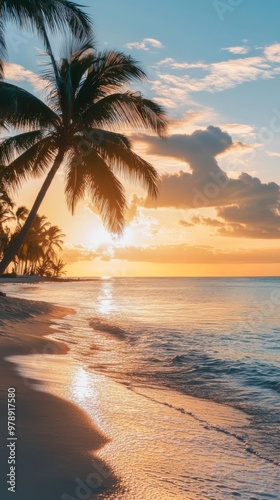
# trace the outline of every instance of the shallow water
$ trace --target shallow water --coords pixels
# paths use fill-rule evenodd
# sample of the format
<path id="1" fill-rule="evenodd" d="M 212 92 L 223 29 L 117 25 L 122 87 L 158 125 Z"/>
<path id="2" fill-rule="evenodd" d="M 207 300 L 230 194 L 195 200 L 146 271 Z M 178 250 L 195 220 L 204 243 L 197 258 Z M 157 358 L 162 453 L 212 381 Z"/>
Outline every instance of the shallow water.
<path id="1" fill-rule="evenodd" d="M 71 348 L 68 358 L 71 367 L 67 380 L 57 390 L 84 408 L 112 440 L 100 453 L 122 477 L 127 492 L 119 492 L 115 498 L 155 499 L 160 498 L 213 499 L 217 500 L 238 497 L 249 499 L 280 498 L 279 464 L 280 460 L 280 337 L 280 280 L 275 278 L 235 279 L 146 279 L 139 278 L 40 284 L 35 286 L 23 285 L 5 285 L 7 291 L 12 291 L 14 295 L 70 306 L 77 310 L 77 314 L 59 321 L 59 330 L 55 337 L 68 343 Z M 31 370 L 40 378 L 45 353 L 36 353 L 21 363 L 25 371 Z M 61 364 L 53 357 L 47 356 L 47 363 L 51 362 L 61 371 Z"/>

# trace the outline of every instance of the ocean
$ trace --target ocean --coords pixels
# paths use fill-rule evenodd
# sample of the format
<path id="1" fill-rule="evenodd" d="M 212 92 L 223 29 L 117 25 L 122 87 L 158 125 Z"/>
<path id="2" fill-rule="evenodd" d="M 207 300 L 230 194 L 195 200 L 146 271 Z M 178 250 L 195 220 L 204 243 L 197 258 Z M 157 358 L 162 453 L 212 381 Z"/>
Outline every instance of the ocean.
<path id="1" fill-rule="evenodd" d="M 121 479 L 119 492 L 99 498 L 137 500 L 182 498 L 188 500 L 225 500 L 238 497 L 247 500 L 280 499 L 280 278 L 259 278 L 119 278 L 82 280 L 59 283 L 7 284 L 3 287 L 9 295 L 35 300 L 42 300 L 74 308 L 77 313 L 58 321 L 53 337 L 68 344 L 71 350 L 64 356 L 57 356 L 54 349 L 15 359 L 22 373 L 33 379 L 40 378 L 40 366 L 51 366 L 49 380 L 41 382 L 41 387 L 71 400 L 87 411 L 97 425 L 111 440 L 99 453 L 110 465 Z M 51 371 L 60 371 L 65 363 L 67 368 L 60 386 L 53 388 Z"/>

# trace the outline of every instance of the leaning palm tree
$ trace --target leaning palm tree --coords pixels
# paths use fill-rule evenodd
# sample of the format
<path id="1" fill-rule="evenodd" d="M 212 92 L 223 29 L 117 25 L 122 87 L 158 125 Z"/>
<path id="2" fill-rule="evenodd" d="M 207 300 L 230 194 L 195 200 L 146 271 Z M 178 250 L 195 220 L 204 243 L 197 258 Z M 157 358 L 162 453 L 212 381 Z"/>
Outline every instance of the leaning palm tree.
<path id="1" fill-rule="evenodd" d="M 90 34 L 91 28 L 91 23 L 88 16 L 82 11 L 79 5 L 70 1 L 64 0 L 0 0 L 0 75 L 3 75 L 3 64 L 2 60 L 6 54 L 5 31 L 5 22 L 10 21 L 15 22 L 20 28 L 33 29 L 42 38 L 47 48 L 49 48 L 49 43 L 47 35 L 47 28 L 54 32 L 58 32 L 66 29 L 70 29 L 74 36 L 79 38 L 85 34 Z"/>
<path id="2" fill-rule="evenodd" d="M 0 145 L 0 164 L 5 165 L 2 176 L 2 180 L 6 186 L 20 187 L 23 181 L 31 177 L 35 178 L 44 173 L 48 173 L 31 210 L 21 230 L 0 264 L 0 274 L 4 272 L 24 240 L 49 187 L 59 168 L 63 162 L 66 176 L 65 189 L 67 203 L 73 214 L 78 201 L 88 194 L 99 211 L 104 223 L 110 231 L 121 234 L 124 224 L 124 213 L 126 206 L 124 189 L 116 174 L 126 175 L 131 181 L 139 181 L 152 197 L 157 195 L 157 173 L 153 166 L 133 152 L 129 138 L 118 132 L 116 127 L 147 128 L 162 136 L 166 133 L 166 116 L 162 107 L 139 94 L 125 90 L 125 86 L 132 82 L 143 81 L 145 74 L 134 59 L 120 52 L 114 51 L 96 52 L 93 48 L 91 39 L 87 39 L 75 49 L 67 50 L 67 54 L 57 62 L 51 53 L 50 69 L 43 75 L 49 88 L 49 99 L 47 104 L 28 92 L 14 85 L 4 82 L 0 84 L 0 120 L 20 133 L 3 139 Z"/>

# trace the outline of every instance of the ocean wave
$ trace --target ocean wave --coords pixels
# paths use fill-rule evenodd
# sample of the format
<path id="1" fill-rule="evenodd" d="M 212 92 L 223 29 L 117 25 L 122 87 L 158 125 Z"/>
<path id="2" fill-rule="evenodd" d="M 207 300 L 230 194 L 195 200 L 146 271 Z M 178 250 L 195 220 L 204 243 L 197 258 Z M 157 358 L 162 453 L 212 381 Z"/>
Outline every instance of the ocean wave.
<path id="1" fill-rule="evenodd" d="M 116 337 L 123 340 L 127 337 L 128 333 L 117 325 L 113 323 L 105 321 L 103 318 L 96 317 L 90 319 L 89 322 L 90 327 L 99 332 L 102 332 L 107 333 Z"/>
<path id="2" fill-rule="evenodd" d="M 186 354 L 179 354 L 168 359 L 169 365 L 173 367 L 174 372 L 179 372 L 184 373 L 189 376 L 192 375 L 202 380 L 212 378 L 229 376 L 233 376 L 248 385 L 271 390 L 280 393 L 280 372 L 278 368 L 262 363 L 255 364 L 242 361 L 223 360 L 201 353 L 195 350 L 191 350 Z"/>

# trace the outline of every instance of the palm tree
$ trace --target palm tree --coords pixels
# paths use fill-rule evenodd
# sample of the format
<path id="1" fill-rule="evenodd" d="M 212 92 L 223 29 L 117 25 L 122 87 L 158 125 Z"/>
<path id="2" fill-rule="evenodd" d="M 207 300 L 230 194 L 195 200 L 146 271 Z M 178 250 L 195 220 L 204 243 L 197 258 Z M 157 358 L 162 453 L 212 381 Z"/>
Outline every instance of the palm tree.
<path id="1" fill-rule="evenodd" d="M 23 270 L 23 274 L 34 274 L 36 269 L 37 264 L 39 261 L 44 259 L 44 250 L 48 244 L 48 240 L 47 235 L 50 224 L 46 216 L 36 214 L 33 222 L 26 236 L 24 244 L 20 247 L 19 252 L 26 247 L 25 252 L 26 253 L 25 260 L 25 266 Z"/>
<path id="2" fill-rule="evenodd" d="M 10 235 L 10 230 L 8 226 L 6 224 L 15 219 L 11 208 L 12 206 L 12 201 L 10 205 L 10 199 L 8 204 L 5 199 L 5 195 L 0 198 L 0 257 L 5 252 L 8 246 Z"/>
<path id="3" fill-rule="evenodd" d="M 43 40 L 47 48 L 49 48 L 49 43 L 47 35 L 48 27 L 52 32 L 70 29 L 73 35 L 79 38 L 84 34 L 90 35 L 91 29 L 91 23 L 88 16 L 81 10 L 79 5 L 70 1 L 64 0 L 1 0 L 0 5 L 0 75 L 3 75 L 3 64 L 2 60 L 6 54 L 6 46 L 4 32 L 5 22 L 12 21 L 19 25 L 20 28 L 25 28 L 35 30 Z"/>
<path id="4" fill-rule="evenodd" d="M 66 264 L 64 263 L 62 259 L 57 259 L 57 258 L 52 261 L 51 262 L 51 267 L 50 265 L 53 275 L 53 277 L 57 277 L 56 278 L 61 276 L 66 273 L 63 270 Z"/>
<path id="5" fill-rule="evenodd" d="M 3 166 L 0 166 L 0 203 L 5 206 L 11 209 L 14 207 L 14 204 L 12 200 L 8 194 L 6 188 L 5 190 L 4 184 L 2 179 L 2 175 L 4 168 Z"/>
<path id="6" fill-rule="evenodd" d="M 32 272 L 37 271 L 41 275 L 45 275 L 48 271 L 51 275 L 54 271 L 52 265 L 55 261 L 57 257 L 56 256 L 57 251 L 62 251 L 63 239 L 64 235 L 58 226 L 53 226 L 49 224 L 49 223 L 37 231 L 33 224 L 32 229 L 35 228 L 34 237 L 36 240 L 36 233 L 37 235 L 37 241 L 41 249 L 41 253 L 35 263 L 32 267 Z M 37 214 L 36 218 L 39 216 Z"/>
<path id="7" fill-rule="evenodd" d="M 36 215 L 32 225 L 27 234 L 24 242 L 19 249 L 13 260 L 14 268 L 15 272 L 22 275 L 38 273 L 41 276 L 57 276 L 62 270 L 65 264 L 58 259 L 57 252 L 62 250 L 63 240 L 64 235 L 58 226 L 52 226 L 45 216 Z M 22 224 L 26 219 L 29 213 L 26 207 L 20 207 L 15 211 L 15 215 L 12 217 L 2 217 L 3 221 L 8 223 L 1 237 L 1 203 L 0 205 L 0 251 L 5 252 L 13 242 L 22 228 Z M 14 232 L 11 229 L 9 222 L 16 219 L 17 223 Z"/>
<path id="8" fill-rule="evenodd" d="M 0 164 L 6 166 L 1 177 L 6 186 L 20 187 L 23 181 L 31 177 L 35 178 L 48 171 L 47 175 L 30 212 L 20 232 L 0 263 L 0 275 L 5 270 L 22 244 L 31 226 L 48 189 L 60 166 L 64 163 L 66 175 L 65 191 L 67 203 L 73 214 L 77 202 L 89 194 L 100 213 L 104 223 L 110 231 L 121 234 L 124 224 L 124 213 L 126 206 L 124 188 L 116 174 L 124 175 L 134 182 L 139 181 L 151 197 L 157 195 L 157 173 L 153 166 L 132 151 L 130 142 L 127 137 L 116 131 L 116 127 L 125 126 L 132 128 L 140 127 L 150 129 L 162 137 L 166 130 L 166 116 L 162 107 L 150 100 L 145 99 L 141 94 L 123 90 L 126 85 L 135 81 L 142 81 L 146 75 L 133 58 L 117 51 L 108 51 L 97 53 L 93 48 L 91 38 L 85 38 L 74 51 L 74 47 L 68 48 L 64 57 L 57 62 L 52 53 L 50 68 L 42 77 L 46 79 L 49 89 L 48 105 L 30 93 L 14 85 L 4 82 L 0 84 L 0 122 L 4 122 L 7 127 L 14 127 L 18 134 L 3 139 L 0 145 Z"/>
<path id="9" fill-rule="evenodd" d="M 22 225 L 25 221 L 27 217 L 29 212 L 26 206 L 21 206 L 19 207 L 18 207 L 15 213 L 15 217 L 17 222 L 17 226 L 16 231 L 19 231 L 22 227 Z"/>

